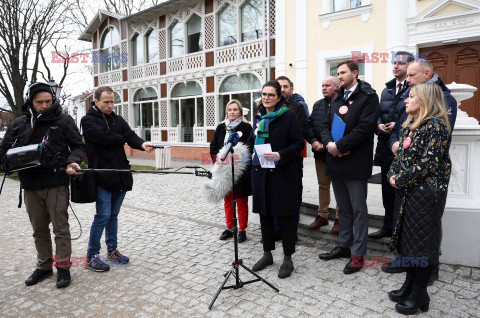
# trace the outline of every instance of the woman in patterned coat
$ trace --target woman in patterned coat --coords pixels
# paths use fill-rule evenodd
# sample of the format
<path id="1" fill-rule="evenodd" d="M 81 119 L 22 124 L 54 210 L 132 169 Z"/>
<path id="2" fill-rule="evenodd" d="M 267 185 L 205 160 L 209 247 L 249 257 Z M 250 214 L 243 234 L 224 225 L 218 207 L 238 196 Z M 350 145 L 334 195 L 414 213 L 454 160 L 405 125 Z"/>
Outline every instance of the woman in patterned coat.
<path id="1" fill-rule="evenodd" d="M 389 298 L 397 303 L 395 307 L 397 311 L 403 314 L 415 314 L 419 308 L 423 311 L 428 311 L 430 299 L 426 289 L 433 267 L 438 264 L 441 238 L 441 220 L 444 210 L 451 171 L 451 163 L 449 155 L 449 150 L 451 139 L 450 127 L 446 112 L 446 108 L 442 90 L 437 84 L 425 84 L 415 85 L 410 91 L 409 98 L 405 101 L 408 117 L 403 126 L 400 137 L 400 146 L 397 155 L 388 174 L 390 184 L 396 188 L 395 213 L 395 221 L 391 244 L 391 251 L 397 251 L 402 257 L 402 263 L 409 262 L 410 266 L 407 271 L 406 279 L 402 287 L 389 293 Z"/>

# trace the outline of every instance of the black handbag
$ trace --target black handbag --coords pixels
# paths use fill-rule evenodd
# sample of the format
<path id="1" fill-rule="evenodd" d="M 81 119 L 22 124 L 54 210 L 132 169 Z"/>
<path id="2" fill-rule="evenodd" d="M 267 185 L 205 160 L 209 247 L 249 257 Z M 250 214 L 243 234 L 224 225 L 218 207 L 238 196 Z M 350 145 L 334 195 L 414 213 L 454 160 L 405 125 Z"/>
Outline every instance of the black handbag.
<path id="1" fill-rule="evenodd" d="M 71 176 L 71 202 L 78 203 L 91 203 L 96 201 L 97 195 L 97 188 L 95 178 L 95 174 L 92 170 L 84 173 Z"/>

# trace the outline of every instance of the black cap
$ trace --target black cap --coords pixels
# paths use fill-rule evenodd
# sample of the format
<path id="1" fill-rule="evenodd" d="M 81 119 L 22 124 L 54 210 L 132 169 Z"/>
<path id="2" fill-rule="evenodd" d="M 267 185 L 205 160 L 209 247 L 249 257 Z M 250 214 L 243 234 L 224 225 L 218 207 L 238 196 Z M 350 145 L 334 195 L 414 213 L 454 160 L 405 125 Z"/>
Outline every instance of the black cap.
<path id="1" fill-rule="evenodd" d="M 27 92 L 27 98 L 31 100 L 33 100 L 34 95 L 39 92 L 47 92 L 51 94 L 53 99 L 55 95 L 54 93 L 51 86 L 45 83 L 37 82 L 30 85 Z"/>

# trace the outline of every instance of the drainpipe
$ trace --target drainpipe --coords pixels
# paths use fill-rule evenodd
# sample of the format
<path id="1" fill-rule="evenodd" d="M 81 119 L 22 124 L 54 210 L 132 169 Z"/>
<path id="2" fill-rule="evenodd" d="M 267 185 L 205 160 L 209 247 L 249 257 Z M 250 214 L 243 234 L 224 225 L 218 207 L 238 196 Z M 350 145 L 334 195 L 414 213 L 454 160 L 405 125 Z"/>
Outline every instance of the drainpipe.
<path id="1" fill-rule="evenodd" d="M 269 81 L 270 79 L 271 66 L 270 57 L 270 0 L 266 0 L 267 22 L 267 30 L 265 30 L 266 38 L 267 40 L 266 47 L 267 53 L 266 51 L 267 57 L 267 69 L 266 80 Z"/>

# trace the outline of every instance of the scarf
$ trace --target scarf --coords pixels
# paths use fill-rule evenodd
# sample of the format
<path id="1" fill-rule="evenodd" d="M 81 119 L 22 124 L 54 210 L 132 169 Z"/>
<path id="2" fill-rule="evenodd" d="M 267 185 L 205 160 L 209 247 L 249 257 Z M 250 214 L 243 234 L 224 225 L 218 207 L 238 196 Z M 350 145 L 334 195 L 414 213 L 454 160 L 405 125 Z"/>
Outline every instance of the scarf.
<path id="1" fill-rule="evenodd" d="M 264 144 L 266 139 L 269 138 L 269 129 L 270 123 L 274 121 L 277 118 L 281 116 L 287 111 L 290 109 L 284 105 L 283 105 L 273 112 L 269 113 L 268 113 L 262 116 L 260 121 L 258 124 L 257 133 L 257 135 L 255 141 L 255 145 L 262 144 Z M 255 149 L 254 147 L 254 151 L 255 153 Z M 258 118 L 257 121 L 258 122 Z"/>
<path id="2" fill-rule="evenodd" d="M 225 122 L 226 128 L 226 132 L 224 140 L 224 144 L 226 144 L 229 137 L 232 131 L 235 131 L 239 125 L 242 121 L 242 117 L 241 119 L 240 117 L 231 122 L 230 119 L 226 119 Z"/>

